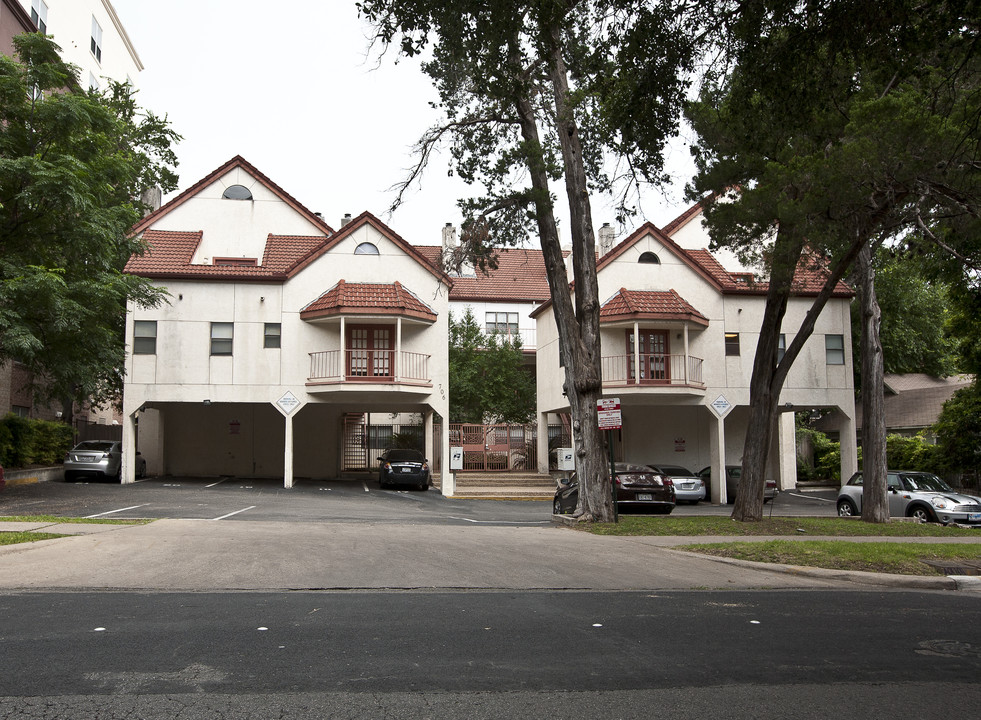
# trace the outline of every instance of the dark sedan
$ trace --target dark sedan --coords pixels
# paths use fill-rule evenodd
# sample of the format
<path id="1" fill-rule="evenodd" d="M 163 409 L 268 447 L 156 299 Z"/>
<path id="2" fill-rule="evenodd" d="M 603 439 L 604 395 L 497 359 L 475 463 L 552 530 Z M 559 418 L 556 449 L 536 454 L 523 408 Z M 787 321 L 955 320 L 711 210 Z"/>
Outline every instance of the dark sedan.
<path id="1" fill-rule="evenodd" d="M 389 449 L 378 458 L 380 463 L 379 474 L 379 484 L 383 488 L 389 485 L 412 485 L 423 491 L 427 490 L 432 484 L 432 478 L 428 460 L 418 450 L 400 449 Z"/>
<path id="2" fill-rule="evenodd" d="M 647 512 L 658 514 L 669 514 L 675 507 L 675 490 L 670 478 L 663 477 L 646 466 L 628 463 L 615 463 L 614 468 L 614 479 L 619 512 L 625 514 Z M 568 480 L 560 484 L 553 501 L 553 513 L 558 514 L 570 514 L 574 512 L 578 503 L 579 485 L 575 473 Z"/>
<path id="3" fill-rule="evenodd" d="M 742 467 L 737 465 L 727 465 L 725 469 L 726 473 L 726 487 L 727 503 L 732 504 L 735 502 L 736 494 L 740 478 L 741 478 Z M 764 490 L 764 503 L 768 503 L 776 497 L 778 490 L 776 482 L 770 479 L 766 479 Z M 697 473 L 704 479 L 706 486 L 707 497 L 710 496 L 711 476 L 711 467 L 705 467 Z"/>

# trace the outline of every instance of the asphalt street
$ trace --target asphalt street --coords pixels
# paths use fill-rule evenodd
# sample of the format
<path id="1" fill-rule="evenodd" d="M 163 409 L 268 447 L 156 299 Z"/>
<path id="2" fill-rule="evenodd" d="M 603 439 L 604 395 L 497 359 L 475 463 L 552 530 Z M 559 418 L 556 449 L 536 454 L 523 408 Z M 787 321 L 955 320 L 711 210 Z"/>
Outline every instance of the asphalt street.
<path id="1" fill-rule="evenodd" d="M 0 514 L 159 518 L 148 525 L 53 525 L 74 536 L 0 548 L 0 720 L 116 718 L 486 718 L 513 717 L 680 718 L 917 718 L 975 714 L 981 695 L 981 611 L 976 592 L 900 589 L 870 575 L 790 571 L 670 550 L 664 538 L 596 536 L 554 525 L 548 501 L 452 500 L 433 492 L 379 490 L 372 482 L 303 483 L 290 490 L 262 481 L 162 478 L 132 485 L 54 482 L 9 487 L 0 497 Z M 772 503 L 774 515 L 833 514 L 833 501 L 815 496 L 785 494 Z M 675 512 L 729 514 L 729 507 L 681 506 Z"/>
<path id="2" fill-rule="evenodd" d="M 684 592 L 388 592 L 198 593 L 16 593 L 0 595 L 0 626 L 4 671 L 0 675 L 0 718 L 316 718 L 333 717 L 464 718 L 518 717 L 677 718 L 922 718 L 975 715 L 981 695 L 981 603 L 962 594 L 822 591 Z"/>

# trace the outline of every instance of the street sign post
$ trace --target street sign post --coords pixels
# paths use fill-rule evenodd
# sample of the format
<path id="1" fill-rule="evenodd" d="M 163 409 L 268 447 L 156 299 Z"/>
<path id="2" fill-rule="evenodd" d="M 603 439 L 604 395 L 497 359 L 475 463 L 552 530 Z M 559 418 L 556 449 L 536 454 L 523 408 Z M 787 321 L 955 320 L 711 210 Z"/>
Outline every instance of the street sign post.
<path id="1" fill-rule="evenodd" d="M 622 428 L 622 418 L 619 398 L 602 398 L 597 400 L 598 425 L 600 430 L 606 430 L 610 464 L 610 484 L 615 522 L 618 522 L 618 508 L 615 478 L 615 465 L 613 447 L 613 430 L 618 430 Z"/>

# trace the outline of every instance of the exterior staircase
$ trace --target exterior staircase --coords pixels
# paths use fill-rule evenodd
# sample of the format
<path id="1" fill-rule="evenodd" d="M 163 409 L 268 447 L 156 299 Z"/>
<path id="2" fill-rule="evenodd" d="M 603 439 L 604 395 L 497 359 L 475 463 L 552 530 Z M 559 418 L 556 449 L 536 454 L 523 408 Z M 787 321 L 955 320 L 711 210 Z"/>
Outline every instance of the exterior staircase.
<path id="1" fill-rule="evenodd" d="M 531 500 L 551 500 L 556 490 L 556 482 L 551 476 L 534 473 L 513 473 L 457 472 L 456 477 L 456 489 L 453 498 Z M 440 478 L 434 478 L 435 486 L 440 487 Z"/>

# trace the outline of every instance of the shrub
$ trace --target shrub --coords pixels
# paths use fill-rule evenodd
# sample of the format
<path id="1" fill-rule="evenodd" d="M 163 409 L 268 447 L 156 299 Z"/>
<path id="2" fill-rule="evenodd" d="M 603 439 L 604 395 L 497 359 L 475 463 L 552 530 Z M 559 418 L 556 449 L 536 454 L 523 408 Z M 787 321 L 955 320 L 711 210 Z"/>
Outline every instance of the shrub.
<path id="1" fill-rule="evenodd" d="M 72 446 L 74 435 L 71 427 L 63 423 L 27 419 L 11 413 L 0 421 L 0 464 L 8 468 L 28 466 L 34 464 L 53 464 L 59 461 Z"/>

